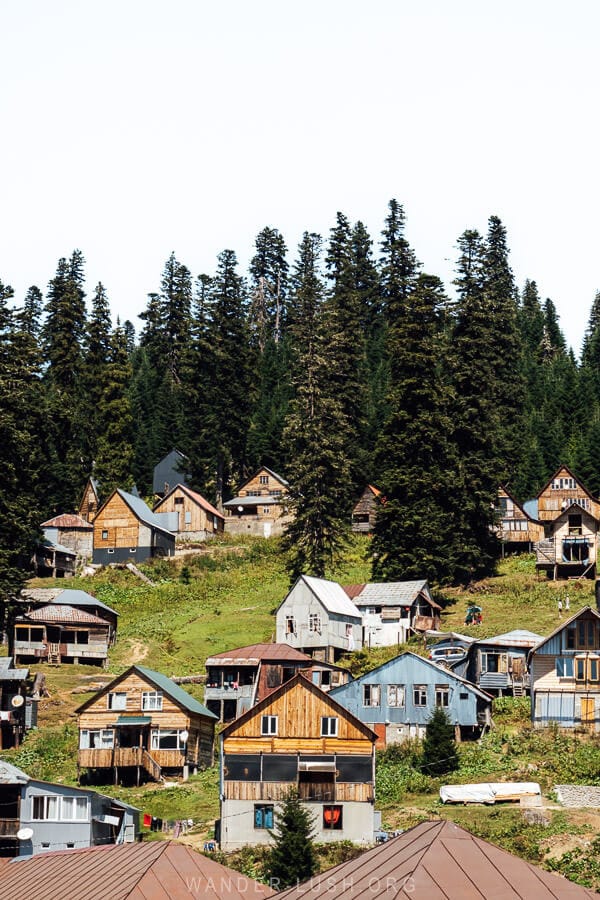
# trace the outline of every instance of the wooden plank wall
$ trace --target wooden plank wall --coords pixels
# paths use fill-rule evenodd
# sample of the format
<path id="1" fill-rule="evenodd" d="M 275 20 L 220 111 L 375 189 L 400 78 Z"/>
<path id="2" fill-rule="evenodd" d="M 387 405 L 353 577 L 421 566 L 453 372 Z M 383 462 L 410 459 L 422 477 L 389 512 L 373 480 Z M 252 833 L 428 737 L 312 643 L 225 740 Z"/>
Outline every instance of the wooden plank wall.
<path id="1" fill-rule="evenodd" d="M 181 708 L 167 695 L 163 694 L 163 711 L 150 711 L 142 709 L 142 692 L 157 690 L 153 684 L 143 679 L 137 673 L 133 672 L 113 687 L 116 692 L 127 692 L 127 710 L 114 710 L 108 709 L 108 695 L 110 691 L 106 689 L 98 695 L 90 705 L 79 715 L 79 728 L 108 728 L 115 723 L 118 716 L 139 715 L 151 716 L 153 724 L 158 724 L 164 728 L 186 728 L 190 730 L 191 718 L 190 714 Z"/>
<path id="2" fill-rule="evenodd" d="M 94 548 L 98 549 L 115 548 L 136 548 L 139 544 L 139 522 L 131 510 L 119 495 L 115 493 L 105 506 L 98 514 L 94 520 Z M 103 530 L 108 532 L 108 537 L 103 539 L 102 534 Z"/>
<path id="3" fill-rule="evenodd" d="M 177 488 L 174 492 L 158 503 L 154 511 L 158 513 L 179 513 L 178 528 L 178 533 L 205 531 L 213 533 L 213 515 L 208 513 L 181 488 Z M 185 516 L 186 511 L 191 513 L 191 522 L 186 524 Z"/>

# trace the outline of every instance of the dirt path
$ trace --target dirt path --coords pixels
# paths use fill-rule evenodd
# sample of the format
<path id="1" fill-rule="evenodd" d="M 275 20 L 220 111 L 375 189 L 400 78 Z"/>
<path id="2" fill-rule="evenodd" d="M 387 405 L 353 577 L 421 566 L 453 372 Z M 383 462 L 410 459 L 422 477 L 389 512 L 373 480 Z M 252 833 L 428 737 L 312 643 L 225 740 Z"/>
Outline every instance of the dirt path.
<path id="1" fill-rule="evenodd" d="M 148 646 L 136 639 L 127 639 L 131 649 L 128 658 L 132 664 L 139 662 L 146 658 L 149 652 Z"/>

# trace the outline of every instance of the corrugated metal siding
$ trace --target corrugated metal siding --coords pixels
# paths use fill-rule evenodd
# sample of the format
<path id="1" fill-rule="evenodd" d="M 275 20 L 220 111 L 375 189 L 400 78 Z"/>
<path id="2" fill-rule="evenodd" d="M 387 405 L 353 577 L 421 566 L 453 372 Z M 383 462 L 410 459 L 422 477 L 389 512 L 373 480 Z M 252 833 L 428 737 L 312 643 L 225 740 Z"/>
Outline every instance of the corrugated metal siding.
<path id="1" fill-rule="evenodd" d="M 576 722 L 575 693 L 562 692 L 536 693 L 534 701 L 534 724 L 547 724 L 554 722 L 563 727 L 574 727 Z"/>
<path id="2" fill-rule="evenodd" d="M 564 632 L 560 632 L 546 642 L 540 649 L 535 652 L 534 656 L 561 655 L 563 644 L 562 640 Z"/>

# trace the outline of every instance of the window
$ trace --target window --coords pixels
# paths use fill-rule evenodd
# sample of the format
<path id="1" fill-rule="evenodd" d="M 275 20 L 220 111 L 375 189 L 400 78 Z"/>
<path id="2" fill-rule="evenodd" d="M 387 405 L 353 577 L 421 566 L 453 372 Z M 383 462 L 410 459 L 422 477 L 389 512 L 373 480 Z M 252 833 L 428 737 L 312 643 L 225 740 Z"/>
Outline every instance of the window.
<path id="1" fill-rule="evenodd" d="M 566 649 L 575 649 L 576 643 L 576 629 L 575 625 L 572 625 L 567 628 L 566 637 Z"/>
<path id="2" fill-rule="evenodd" d="M 191 510 L 187 510 L 186 512 L 185 510 L 185 524 L 191 524 L 192 520 L 192 515 Z"/>
<path id="3" fill-rule="evenodd" d="M 33 796 L 32 820 L 46 820 L 48 819 L 59 820 L 59 802 L 60 798 L 57 796 L 51 796 L 46 795 L 42 796 Z"/>
<path id="4" fill-rule="evenodd" d="M 380 707 L 380 686 L 376 684 L 363 684 L 363 707 Z"/>
<path id="5" fill-rule="evenodd" d="M 113 729 L 82 729 L 80 733 L 80 749 L 112 749 L 114 746 L 114 733 Z"/>
<path id="6" fill-rule="evenodd" d="M 552 483 L 552 490 L 574 490 L 578 487 L 574 478 L 568 477 L 564 477 L 555 479 Z"/>
<path id="7" fill-rule="evenodd" d="M 89 817 L 88 814 L 88 797 L 73 797 L 62 797 L 61 812 L 61 819 L 73 821 L 87 821 Z"/>
<path id="8" fill-rule="evenodd" d="M 175 498 L 174 499 L 174 505 L 183 505 L 184 501 L 184 498 L 182 497 L 177 497 Z"/>
<path id="9" fill-rule="evenodd" d="M 251 497 L 261 496 L 262 495 L 262 491 L 258 490 L 250 490 L 246 491 L 246 496 Z"/>
<path id="10" fill-rule="evenodd" d="M 108 530 L 102 530 L 102 538 L 103 540 L 107 540 L 108 538 Z"/>
<path id="11" fill-rule="evenodd" d="M 343 826 L 343 809 L 341 805 L 329 805 L 323 807 L 323 830 L 342 830 Z"/>
<path id="12" fill-rule="evenodd" d="M 577 682 L 592 682 L 597 683 L 599 680 L 599 657 L 592 656 L 575 657 L 575 677 Z"/>
<path id="13" fill-rule="evenodd" d="M 460 698 L 460 700 L 468 700 L 469 696 L 470 695 L 466 692 L 460 692 L 459 696 Z"/>
<path id="14" fill-rule="evenodd" d="M 278 717 L 273 715 L 263 715 L 261 722 L 261 735 L 277 735 L 278 731 Z"/>
<path id="15" fill-rule="evenodd" d="M 318 614 L 309 614 L 309 631 L 321 633 L 321 616 Z"/>
<path id="16" fill-rule="evenodd" d="M 321 736 L 329 736 L 333 737 L 338 735 L 338 721 L 337 717 L 321 717 Z"/>
<path id="17" fill-rule="evenodd" d="M 296 632 L 295 618 L 292 616 L 286 616 L 286 634 L 295 634 Z"/>
<path id="18" fill-rule="evenodd" d="M 269 481 L 269 476 L 267 475 L 263 475 L 259 476 L 259 483 L 262 485 L 268 485 Z"/>
<path id="19" fill-rule="evenodd" d="M 507 654 L 494 652 L 481 652 L 481 670 L 482 674 L 489 673 L 507 673 L 508 669 L 508 659 Z"/>
<path id="20" fill-rule="evenodd" d="M 89 817 L 87 797 L 42 795 L 32 797 L 32 820 L 88 821 Z"/>
<path id="21" fill-rule="evenodd" d="M 557 677 L 568 678 L 573 678 L 574 674 L 573 657 L 558 657 L 556 660 L 556 673 Z"/>
<path id="22" fill-rule="evenodd" d="M 187 743 L 188 733 L 186 729 L 154 729 L 151 734 L 151 750 L 173 750 L 184 751 Z"/>
<path id="23" fill-rule="evenodd" d="M 126 710 L 127 706 L 127 692 L 110 692 L 108 695 L 108 709 L 115 710 Z"/>
<path id="24" fill-rule="evenodd" d="M 267 805 L 254 805 L 254 829 L 272 829 L 274 822 L 274 806 L 269 804 Z"/>
<path id="25" fill-rule="evenodd" d="M 269 493 L 270 496 L 276 497 L 280 497 L 282 494 L 282 490 L 270 490 Z"/>
<path id="26" fill-rule="evenodd" d="M 107 553 L 110 554 L 114 554 L 114 548 L 107 548 Z"/>
<path id="27" fill-rule="evenodd" d="M 427 705 L 427 685 L 413 685 L 413 702 L 414 706 L 419 707 L 423 707 Z"/>
<path id="28" fill-rule="evenodd" d="M 389 684 L 387 687 L 387 705 L 390 707 L 404 707 L 405 703 L 405 689 L 404 685 L 399 685 Z"/>
<path id="29" fill-rule="evenodd" d="M 446 708 L 449 706 L 449 685 L 436 685 L 435 690 L 435 702 L 436 706 Z"/>
<path id="30" fill-rule="evenodd" d="M 158 711 L 162 710 L 163 706 L 163 696 L 162 691 L 148 691 L 142 693 L 142 710 L 149 711 L 153 710 Z"/>

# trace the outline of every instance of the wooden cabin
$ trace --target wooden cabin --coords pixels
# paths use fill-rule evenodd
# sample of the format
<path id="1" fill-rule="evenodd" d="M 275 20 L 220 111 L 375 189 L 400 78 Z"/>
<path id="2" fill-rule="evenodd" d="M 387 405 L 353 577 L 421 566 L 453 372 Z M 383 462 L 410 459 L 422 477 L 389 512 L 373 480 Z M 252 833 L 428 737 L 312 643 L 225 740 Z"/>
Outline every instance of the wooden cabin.
<path id="1" fill-rule="evenodd" d="M 528 657 L 531 649 L 542 640 L 542 636 L 523 629 L 519 629 L 492 637 L 473 641 L 468 648 L 464 659 L 451 664 L 452 670 L 461 675 L 488 693 L 497 696 L 524 696 L 530 693 L 530 675 L 528 665 Z"/>
<path id="2" fill-rule="evenodd" d="M 36 545 L 32 561 L 36 576 L 42 578 L 67 578 L 72 577 L 76 574 L 77 552 L 45 538 Z"/>
<path id="3" fill-rule="evenodd" d="M 546 525 L 546 537 L 535 545 L 536 555 L 536 567 L 538 571 L 545 571 L 548 576 L 556 579 L 562 577 L 582 577 L 595 578 L 596 571 L 598 530 L 600 522 L 577 502 L 573 502 Z"/>
<path id="4" fill-rule="evenodd" d="M 93 551 L 93 527 L 88 520 L 78 515 L 72 514 L 61 514 L 42 523 L 41 527 L 45 538 L 53 545 L 60 545 L 74 551 L 76 555 L 77 562 L 91 559 Z"/>
<path id="5" fill-rule="evenodd" d="M 282 533 L 289 517 L 285 501 L 289 491 L 289 483 L 279 475 L 264 465 L 239 487 L 237 495 L 223 505 L 226 514 L 225 529 L 228 533 L 241 534 L 253 534 L 266 537 Z"/>
<path id="6" fill-rule="evenodd" d="M 100 501 L 97 481 L 90 476 L 87 480 L 79 506 L 78 511 L 78 515 L 89 523 L 92 522 L 100 506 Z"/>
<path id="7" fill-rule="evenodd" d="M 187 776 L 213 764 L 215 724 L 218 718 L 167 676 L 138 665 L 133 665 L 78 708 L 79 741 L 78 769 L 104 770 L 105 775 L 111 775 L 116 785 L 121 779 L 140 781 L 143 776 L 159 782 L 163 772 L 182 775 L 186 780 Z"/>
<path id="8" fill-rule="evenodd" d="M 164 497 L 175 485 L 187 485 L 188 478 L 187 471 L 189 467 L 189 460 L 187 456 L 176 449 L 173 449 L 155 465 L 153 472 L 153 493 L 158 497 Z"/>
<path id="9" fill-rule="evenodd" d="M 155 514 L 168 514 L 175 517 L 173 524 L 176 538 L 176 542 L 195 541 L 203 541 L 223 532 L 224 528 L 224 516 L 201 495 L 182 484 L 177 484 L 161 499 L 156 503 L 153 510 Z"/>
<path id="10" fill-rule="evenodd" d="M 600 731 L 600 613 L 587 605 L 544 638 L 531 650 L 529 663 L 531 672 L 532 722 L 535 727 L 543 727 L 554 724 L 567 729 L 579 727 L 595 732 Z"/>
<path id="11" fill-rule="evenodd" d="M 342 654 L 362 647 L 362 615 L 340 585 L 335 582 L 301 575 L 278 608 L 276 614 L 276 643 L 286 644 L 310 655 L 315 659 L 332 663 L 337 662 Z"/>
<path id="12" fill-rule="evenodd" d="M 352 531 L 356 533 L 371 533 L 374 529 L 378 504 L 379 504 L 382 492 L 372 485 L 367 485 L 355 506 L 352 513 Z"/>
<path id="13" fill-rule="evenodd" d="M 348 671 L 324 662 L 317 662 L 307 655 L 285 644 L 263 643 L 225 651 L 211 656 L 206 661 L 207 678 L 204 696 L 205 705 L 223 721 L 228 722 L 241 714 L 261 700 L 270 692 L 301 671 L 315 684 L 325 691 L 336 685 L 344 683 L 351 677 Z"/>
<path id="14" fill-rule="evenodd" d="M 165 526 L 164 521 L 154 514 L 142 499 L 120 489 L 116 489 L 100 508 L 93 522 L 93 563 L 107 565 L 112 563 L 139 562 L 155 556 L 175 556 L 175 534 Z"/>
<path id="15" fill-rule="evenodd" d="M 377 733 L 379 747 L 413 738 L 424 738 L 427 724 L 436 706 L 442 707 L 454 725 L 457 740 L 480 737 L 483 730 L 491 724 L 491 696 L 448 669 L 411 652 L 405 652 L 349 683 L 331 691 L 329 695 Z"/>
<path id="16" fill-rule="evenodd" d="M 441 607 L 433 600 L 426 580 L 415 581 L 361 584 L 344 586 L 344 590 L 353 602 L 362 616 L 363 634 L 363 643 L 365 647 L 387 646 L 404 643 L 412 632 L 423 632 L 439 629 Z"/>
<path id="17" fill-rule="evenodd" d="M 595 519 L 600 519 L 600 500 L 594 497 L 576 477 L 566 465 L 559 467 L 551 478 L 537 495 L 537 518 L 542 522 L 550 522 L 556 519 L 572 504 L 577 504 Z"/>
<path id="18" fill-rule="evenodd" d="M 543 539 L 545 535 L 544 524 L 531 516 L 514 498 L 505 487 L 499 487 L 496 511 L 496 532 L 499 539 L 502 543 L 503 552 L 532 552 L 535 543 Z"/>
<path id="19" fill-rule="evenodd" d="M 312 821 L 315 840 L 319 842 L 347 840 L 359 843 L 370 843 L 374 840 L 375 733 L 301 674 L 297 674 L 223 729 L 221 736 L 221 817 L 218 830 L 221 849 L 228 851 L 250 845 L 271 843 L 270 831 L 277 820 L 278 804 L 292 788 L 296 790 Z"/>

